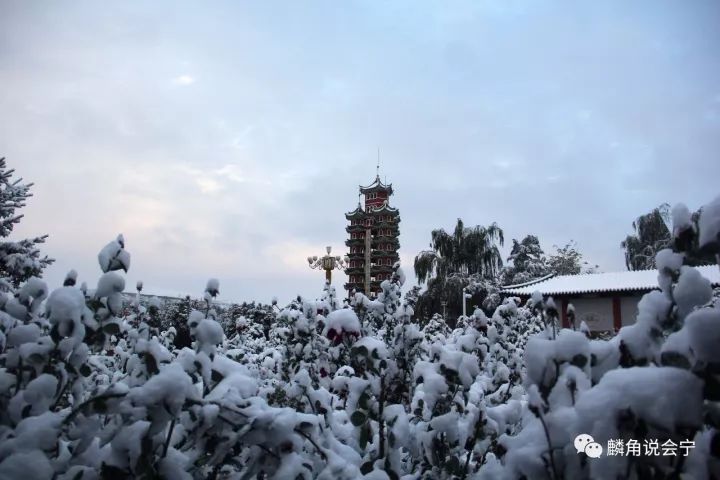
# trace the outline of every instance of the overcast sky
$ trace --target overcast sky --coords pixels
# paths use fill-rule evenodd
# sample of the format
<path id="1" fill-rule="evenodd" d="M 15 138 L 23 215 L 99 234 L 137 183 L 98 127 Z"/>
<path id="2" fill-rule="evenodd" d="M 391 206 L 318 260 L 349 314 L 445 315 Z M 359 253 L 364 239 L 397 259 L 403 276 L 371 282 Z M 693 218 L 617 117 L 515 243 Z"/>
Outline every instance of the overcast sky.
<path id="1" fill-rule="evenodd" d="M 508 243 L 529 233 L 538 235 L 545 250 L 574 239 L 587 259 L 605 271 L 625 269 L 620 243 L 634 218 L 663 202 L 685 201 L 693 210 L 717 195 L 720 175 L 720 1 L 523 1 L 501 0 L 446 2 L 393 1 L 263 2 L 36 2 L 1 0 L 0 9 L 0 156 L 36 187 L 15 237 L 50 233 L 44 250 L 58 261 L 44 275 L 56 287 L 71 267 L 92 285 L 98 276 L 97 251 L 121 231 L 132 255 L 129 285 L 142 278 L 149 292 L 201 294 L 207 277 L 219 277 L 222 300 L 287 300 L 296 293 L 316 296 L 323 284 L 322 273 L 309 270 L 305 257 L 322 253 L 326 244 L 345 254 L 345 213 L 357 205 L 357 185 L 372 182 L 378 146 L 381 150 L 381 175 L 394 185 L 392 204 L 401 209 L 401 258 L 409 275 L 414 255 L 428 245 L 432 228 L 451 229 L 459 216 L 469 225 L 499 222 Z M 340 273 L 334 281 L 340 291 L 346 277 Z"/>

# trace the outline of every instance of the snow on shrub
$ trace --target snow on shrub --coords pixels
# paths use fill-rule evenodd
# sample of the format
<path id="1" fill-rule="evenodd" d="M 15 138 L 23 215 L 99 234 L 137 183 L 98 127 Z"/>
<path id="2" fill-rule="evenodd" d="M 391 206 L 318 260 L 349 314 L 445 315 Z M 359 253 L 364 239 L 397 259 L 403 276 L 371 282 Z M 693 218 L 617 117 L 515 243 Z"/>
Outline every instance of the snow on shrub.
<path id="1" fill-rule="evenodd" d="M 130 256 L 120 235 L 98 254 L 102 274 L 95 290 L 88 290 L 71 270 L 62 286 L 52 291 L 39 279 L 31 278 L 0 298 L 0 478 L 240 478 L 353 480 L 358 478 L 409 479 L 469 479 L 714 478 L 720 475 L 717 403 L 720 399 L 720 311 L 708 281 L 685 263 L 684 248 L 700 243 L 714 246 L 716 202 L 703 208 L 697 231 L 682 205 L 673 210 L 674 249 L 657 252 L 659 290 L 648 293 L 639 303 L 636 322 L 609 339 L 589 339 L 568 308 L 572 329 L 560 329 L 556 302 L 537 293 L 523 305 L 518 298 L 506 298 L 489 318 L 480 309 L 459 320 L 454 330 L 437 314 L 421 327 L 414 319 L 415 290 L 403 299 L 400 291 L 405 276 L 396 264 L 392 280 L 383 281 L 376 301 L 356 293 L 344 305 L 327 283 L 317 301 L 299 297 L 284 308 L 251 304 L 227 307 L 216 303 L 220 281 L 208 280 L 201 299 L 172 302 L 140 299 L 141 283 L 127 303 L 123 293 Z M 613 455 L 592 459 L 574 449 L 573 440 L 580 432 L 592 435 L 596 442 L 694 442 L 688 457 Z"/>
<path id="2" fill-rule="evenodd" d="M 506 434 L 499 438 L 500 449 L 496 450 L 480 470 L 480 478 L 681 478 L 715 478 L 718 474 L 718 416 L 714 413 L 719 395 L 717 343 L 720 338 L 720 310 L 710 302 L 712 294 L 709 282 L 693 268 L 685 266 L 683 246 L 689 248 L 695 241 L 691 236 L 676 244 L 677 251 L 663 250 L 657 253 L 659 291 L 647 293 L 639 303 L 636 323 L 622 328 L 611 340 L 588 340 L 576 332 L 561 330 L 555 338 L 547 330 L 529 341 L 524 356 L 527 371 L 525 382 L 530 416 L 524 416 L 521 429 L 514 435 Z M 688 455 L 664 456 L 660 455 L 628 456 L 625 451 L 592 459 L 574 449 L 573 441 L 579 433 L 589 434 L 601 445 L 613 445 L 616 450 L 631 442 L 693 446 Z M 697 235 L 689 226 L 685 208 L 674 208 L 674 231 L 686 236 Z M 533 298 L 531 302 L 535 311 L 541 298 Z M 703 211 L 712 219 L 713 205 Z"/>

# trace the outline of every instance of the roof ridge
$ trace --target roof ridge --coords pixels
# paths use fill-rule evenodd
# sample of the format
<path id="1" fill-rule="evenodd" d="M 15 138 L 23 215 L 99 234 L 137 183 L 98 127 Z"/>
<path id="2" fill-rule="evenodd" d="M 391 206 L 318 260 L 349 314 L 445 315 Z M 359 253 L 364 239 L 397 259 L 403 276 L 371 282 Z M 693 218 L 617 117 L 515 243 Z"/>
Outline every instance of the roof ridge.
<path id="1" fill-rule="evenodd" d="M 657 269 L 649 269 L 645 270 L 592 273 L 586 273 L 574 275 L 561 275 L 516 285 L 501 286 L 501 292 L 512 295 L 531 295 L 535 287 L 545 295 L 576 294 L 596 292 L 645 291 L 653 290 L 658 288 L 658 278 L 659 273 Z M 704 265 L 706 266 L 690 267 L 697 269 L 701 275 L 709 280 L 712 286 L 720 286 L 720 269 L 713 265 Z"/>
<path id="2" fill-rule="evenodd" d="M 505 289 L 515 288 L 533 285 L 549 279 L 555 277 L 556 275 L 554 272 L 549 274 L 527 282 L 516 284 L 503 286 L 500 288 Z"/>

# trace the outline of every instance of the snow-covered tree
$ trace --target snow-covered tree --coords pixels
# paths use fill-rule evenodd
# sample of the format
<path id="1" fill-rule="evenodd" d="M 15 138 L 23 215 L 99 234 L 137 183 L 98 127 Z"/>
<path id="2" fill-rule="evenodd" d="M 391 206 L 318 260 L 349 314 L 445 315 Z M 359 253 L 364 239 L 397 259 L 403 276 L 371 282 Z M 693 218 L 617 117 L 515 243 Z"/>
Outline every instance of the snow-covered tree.
<path id="1" fill-rule="evenodd" d="M 487 280 L 496 278 L 502 266 L 502 259 L 499 248 L 504 242 L 503 231 L 496 223 L 486 226 L 466 227 L 460 218 L 451 234 L 442 229 L 431 231 L 431 249 L 420 252 L 414 259 L 414 269 L 420 284 L 427 282 L 427 290 L 421 295 L 415 309 L 420 318 L 429 318 L 434 313 L 442 311 L 441 302 L 446 301 L 448 310 L 454 319 L 463 311 L 460 302 L 463 288 L 469 285 L 471 277 Z"/>
<path id="2" fill-rule="evenodd" d="M 549 268 L 545 254 L 540 245 L 538 237 L 534 235 L 528 235 L 519 242 L 513 238 L 513 246 L 507 261 L 512 262 L 501 270 L 501 284 L 506 285 L 521 284 L 548 274 Z"/>
<path id="3" fill-rule="evenodd" d="M 578 250 L 574 240 L 561 247 L 554 245 L 555 253 L 549 255 L 547 263 L 549 271 L 557 275 L 573 275 L 581 273 L 594 273 L 598 268 L 597 264 L 593 266 L 583 260 L 583 256 Z"/>
<path id="4" fill-rule="evenodd" d="M 51 264 L 54 260 L 42 255 L 38 246 L 45 242 L 47 235 L 40 236 L 27 239 L 12 240 L 8 238 L 11 234 L 14 227 L 24 216 L 15 212 L 26 205 L 26 200 L 32 196 L 31 191 L 32 183 L 23 183 L 22 178 L 13 179 L 14 170 L 7 168 L 4 156 L 0 161 L 0 238 L 4 239 L 0 243 L 0 289 L 7 291 L 16 288 L 23 282 L 33 277 L 41 277 L 43 269 Z"/>

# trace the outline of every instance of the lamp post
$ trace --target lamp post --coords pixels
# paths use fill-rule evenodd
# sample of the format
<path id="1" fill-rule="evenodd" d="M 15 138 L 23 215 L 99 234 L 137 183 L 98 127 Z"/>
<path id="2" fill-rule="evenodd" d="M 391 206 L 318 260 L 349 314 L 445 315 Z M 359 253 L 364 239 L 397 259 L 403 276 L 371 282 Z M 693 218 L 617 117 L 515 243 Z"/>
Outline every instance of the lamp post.
<path id="1" fill-rule="evenodd" d="M 463 317 L 466 317 L 466 303 L 467 299 L 472 298 L 472 295 L 468 293 L 467 292 L 466 288 L 462 288 L 462 305 Z"/>
<path id="2" fill-rule="evenodd" d="M 339 256 L 334 256 L 330 255 L 331 251 L 331 246 L 327 246 L 326 249 L 327 254 L 325 256 L 318 258 L 318 256 L 306 257 L 310 268 L 315 269 L 320 269 L 325 270 L 326 276 L 326 281 L 329 285 L 331 282 L 332 270 L 337 269 L 342 270 L 346 267 L 349 260 L 347 256 L 344 259 Z"/>

